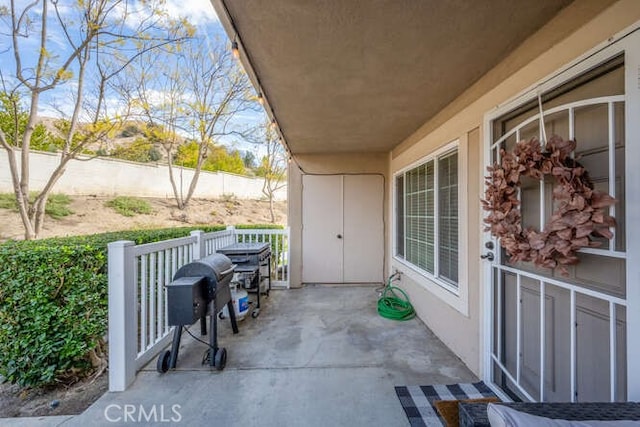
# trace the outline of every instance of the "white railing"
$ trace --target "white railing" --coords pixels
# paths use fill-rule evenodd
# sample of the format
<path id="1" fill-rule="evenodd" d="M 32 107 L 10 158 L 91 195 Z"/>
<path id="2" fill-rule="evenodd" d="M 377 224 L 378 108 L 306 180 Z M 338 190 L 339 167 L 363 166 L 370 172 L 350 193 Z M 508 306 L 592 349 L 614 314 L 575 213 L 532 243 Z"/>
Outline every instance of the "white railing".
<path id="1" fill-rule="evenodd" d="M 224 231 L 208 233 L 194 232 L 191 234 L 194 235 L 201 236 L 202 242 L 200 246 L 205 250 L 200 256 L 207 256 L 212 254 L 221 248 L 236 243 L 235 230 L 231 227 Z"/>
<path id="2" fill-rule="evenodd" d="M 272 287 L 277 288 L 289 288 L 289 284 L 288 265 L 290 256 L 289 237 L 289 228 L 285 229 L 235 229 L 236 242 L 268 242 L 271 247 L 271 265 Z"/>
<path id="3" fill-rule="evenodd" d="M 179 268 L 188 263 L 214 253 L 221 248 L 237 242 L 270 242 L 272 250 L 272 287 L 288 288 L 289 229 L 257 230 L 237 230 L 231 227 L 223 231 L 207 233 L 195 230 L 187 237 L 140 245 L 130 241 L 111 242 L 108 247 L 109 329 L 109 391 L 123 391 L 131 384 L 137 372 L 170 343 L 172 329 L 167 322 L 167 301 L 165 287 L 172 279 Z"/>

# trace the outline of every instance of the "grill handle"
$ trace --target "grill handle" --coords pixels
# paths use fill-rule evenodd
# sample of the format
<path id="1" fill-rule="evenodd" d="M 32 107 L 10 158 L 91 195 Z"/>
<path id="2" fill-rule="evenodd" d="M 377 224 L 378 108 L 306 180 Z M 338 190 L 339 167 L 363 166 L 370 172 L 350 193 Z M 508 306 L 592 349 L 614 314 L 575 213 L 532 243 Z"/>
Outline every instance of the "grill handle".
<path id="1" fill-rule="evenodd" d="M 233 264 L 230 268 L 224 271 L 219 273 L 222 276 L 224 276 L 232 272 L 238 266 L 235 264 Z"/>

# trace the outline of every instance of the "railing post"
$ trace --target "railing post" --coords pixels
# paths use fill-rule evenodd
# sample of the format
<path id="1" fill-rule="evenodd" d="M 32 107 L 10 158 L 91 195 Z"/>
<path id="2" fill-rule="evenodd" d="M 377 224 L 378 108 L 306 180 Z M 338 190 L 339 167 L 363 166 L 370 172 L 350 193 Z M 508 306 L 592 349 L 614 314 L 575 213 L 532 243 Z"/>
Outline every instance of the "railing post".
<path id="1" fill-rule="evenodd" d="M 291 273 L 290 266 L 291 252 L 290 237 L 291 233 L 290 231 L 290 227 L 286 226 L 285 231 L 286 241 L 283 241 L 283 245 L 286 244 L 286 262 L 283 262 L 283 268 L 286 278 L 286 289 L 290 289 L 290 271 Z"/>
<path id="2" fill-rule="evenodd" d="M 235 226 L 231 225 L 230 225 L 226 227 L 226 230 L 231 231 L 233 236 L 233 241 L 234 243 L 238 243 L 238 236 L 236 232 Z"/>
<path id="3" fill-rule="evenodd" d="M 194 246 L 193 261 L 198 260 L 206 256 L 206 248 L 204 236 L 204 232 L 201 230 L 195 230 L 190 233 L 190 235 L 196 237 L 196 242 L 194 242 Z"/>
<path id="4" fill-rule="evenodd" d="M 135 260 L 132 250 L 135 244 L 131 241 L 116 241 L 108 244 L 108 328 L 109 350 L 109 391 L 124 391 L 133 381 L 135 377 L 136 337 L 138 327 L 136 312 L 136 292 L 134 280 L 135 270 Z"/>

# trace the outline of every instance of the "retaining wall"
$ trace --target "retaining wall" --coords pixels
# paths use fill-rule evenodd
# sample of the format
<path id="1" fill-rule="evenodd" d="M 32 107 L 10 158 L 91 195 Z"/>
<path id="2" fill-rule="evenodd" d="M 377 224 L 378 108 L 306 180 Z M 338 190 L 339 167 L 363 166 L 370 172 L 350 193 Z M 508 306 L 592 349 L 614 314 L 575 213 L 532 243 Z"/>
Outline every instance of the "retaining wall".
<path id="1" fill-rule="evenodd" d="M 70 160 L 64 174 L 55 186 L 53 192 L 71 195 L 100 195 L 104 196 L 121 195 L 144 197 L 173 197 L 173 191 L 169 179 L 168 166 L 160 164 L 142 164 L 133 162 L 103 158 L 86 158 Z M 204 171 L 200 174 L 194 197 L 199 198 L 219 198 L 224 195 L 232 194 L 241 199 L 259 199 L 265 197 L 262 191 L 263 179 L 247 177 L 223 172 L 208 172 Z M 59 155 L 54 153 L 30 152 L 30 188 L 35 191 L 41 189 L 59 162 Z M 0 148 L 0 192 L 5 193 L 13 192 L 10 170 L 6 151 Z M 186 168 L 174 167 L 176 182 L 185 195 L 188 190 L 194 171 Z M 287 200 L 287 190 L 285 186 L 276 193 L 275 200 Z M 16 157 L 20 163 L 20 152 Z"/>

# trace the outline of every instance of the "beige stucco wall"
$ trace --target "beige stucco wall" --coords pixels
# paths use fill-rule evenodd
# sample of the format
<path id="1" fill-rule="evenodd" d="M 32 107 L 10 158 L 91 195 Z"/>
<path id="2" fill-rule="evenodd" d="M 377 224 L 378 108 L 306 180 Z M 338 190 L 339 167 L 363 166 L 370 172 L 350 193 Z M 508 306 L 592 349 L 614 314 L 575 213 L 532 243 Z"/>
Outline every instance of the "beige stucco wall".
<path id="1" fill-rule="evenodd" d="M 521 94 L 595 48 L 614 41 L 616 35 L 640 21 L 640 0 L 581 0 L 573 3 L 444 109 L 394 148 L 391 153 L 356 153 L 329 155 L 296 155 L 289 174 L 289 221 L 291 228 L 291 283 L 294 288 L 301 285 L 302 273 L 302 174 L 383 173 L 386 179 L 385 202 L 385 275 L 397 268 L 404 272 L 400 284 L 409 294 L 421 319 L 478 375 L 482 376 L 482 356 L 484 352 L 482 333 L 484 286 L 483 280 L 484 268 L 479 256 L 483 250 L 482 215 L 480 203 L 484 171 L 484 116 L 494 108 Z M 393 259 L 393 199 L 393 174 L 453 141 L 458 141 L 461 176 L 460 188 L 461 200 L 460 212 L 461 258 L 460 262 L 461 294 L 457 297 Z"/>
<path id="2" fill-rule="evenodd" d="M 385 182 L 388 182 L 388 174 L 389 158 L 387 153 L 346 153 L 348 154 L 324 155 L 295 155 L 295 161 L 290 164 L 288 186 L 289 190 L 288 211 L 288 218 L 290 229 L 290 246 L 291 250 L 290 267 L 290 279 L 291 287 L 300 287 L 302 279 L 302 180 L 303 174 L 318 174 L 322 175 L 341 174 L 382 174 L 385 178 Z M 384 213 L 385 232 L 385 249 L 387 245 L 388 227 L 389 222 L 388 211 Z M 384 196 L 385 206 L 389 200 L 387 189 Z M 385 265 L 385 275 L 387 270 Z"/>
<path id="3" fill-rule="evenodd" d="M 466 168 L 466 182 L 461 183 L 460 193 L 465 195 L 461 200 L 461 236 L 460 276 L 468 281 L 460 286 L 466 289 L 455 309 L 446 301 L 452 299 L 440 291 L 432 292 L 427 279 L 410 272 L 402 276 L 401 286 L 408 291 L 421 319 L 477 374 L 481 377 L 483 346 L 482 331 L 484 284 L 482 279 L 483 265 L 479 258 L 482 242 L 482 228 L 479 201 L 482 197 L 483 167 L 484 115 L 499 105 L 523 92 L 599 45 L 613 41 L 614 36 L 640 20 L 640 0 L 621 0 L 602 10 L 604 2 L 584 0 L 571 5 L 524 43 L 495 68 L 393 150 L 390 162 L 390 175 L 452 141 L 459 140 L 461 169 Z M 387 264 L 404 271 L 409 270 L 394 260 L 389 246 Z M 388 216 L 392 218 L 392 206 L 390 202 Z"/>

